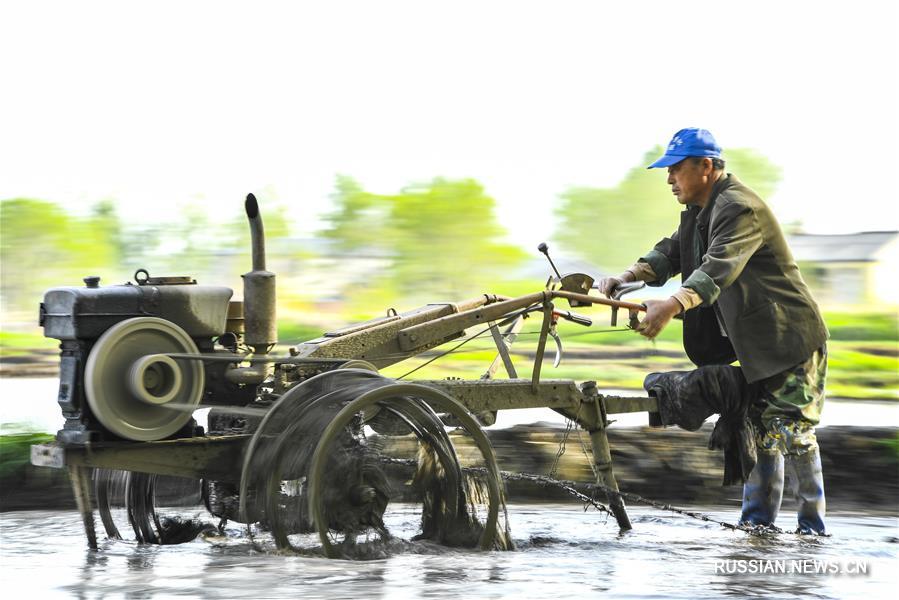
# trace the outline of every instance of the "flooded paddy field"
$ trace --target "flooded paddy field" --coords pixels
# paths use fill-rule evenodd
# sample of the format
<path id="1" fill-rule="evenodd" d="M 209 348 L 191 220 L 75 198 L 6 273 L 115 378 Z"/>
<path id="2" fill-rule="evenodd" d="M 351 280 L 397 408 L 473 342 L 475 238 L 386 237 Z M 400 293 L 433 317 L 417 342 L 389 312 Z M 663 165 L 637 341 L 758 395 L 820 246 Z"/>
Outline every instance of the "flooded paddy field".
<path id="1" fill-rule="evenodd" d="M 595 511 L 585 512 L 579 505 L 513 504 L 509 506 L 515 552 L 487 552 L 454 550 L 420 541 L 387 548 L 385 558 L 356 562 L 258 552 L 239 525 L 228 525 L 225 536 L 207 537 L 176 546 L 155 546 L 103 539 L 97 552 L 87 550 L 79 517 L 74 511 L 9 512 L 0 514 L 2 537 L 0 571 L 6 597 L 143 598 L 404 598 L 408 597 L 471 598 L 607 597 L 612 598 L 691 598 L 751 597 L 886 598 L 899 582 L 899 519 L 893 516 L 874 516 L 848 512 L 829 515 L 830 538 L 808 538 L 786 533 L 763 538 L 727 530 L 718 525 L 642 507 L 630 507 L 634 531 L 620 536 L 613 519 Z M 734 521 L 736 509 L 711 508 L 707 512 L 716 519 Z M 793 525 L 794 513 L 787 508 L 778 524 L 787 530 Z"/>
<path id="2" fill-rule="evenodd" d="M 241 526 L 229 523 L 223 536 L 201 537 L 184 545 L 158 546 L 101 538 L 99 552 L 88 551 L 81 522 L 71 505 L 71 489 L 63 471 L 29 469 L 24 481 L 7 480 L 0 520 L 0 577 L 6 598 L 123 598 L 535 598 L 558 597 L 661 598 L 889 598 L 899 582 L 899 515 L 895 453 L 890 453 L 899 420 L 899 403 L 829 401 L 820 433 L 830 509 L 827 520 L 831 538 L 805 538 L 786 533 L 762 538 L 648 507 L 629 505 L 634 530 L 621 536 L 613 518 L 578 504 L 559 504 L 564 495 L 540 498 L 510 484 L 509 519 L 515 552 L 485 552 L 451 549 L 421 541 L 389 545 L 378 559 L 357 562 L 263 552 L 255 549 Z M 705 449 L 708 432 L 645 429 L 645 415 L 626 415 L 609 430 L 614 460 L 622 489 L 706 512 L 714 519 L 734 523 L 739 513 L 739 487 L 720 488 L 720 456 Z M 562 418 L 548 411 L 510 411 L 499 414 L 504 420 L 488 430 L 504 470 L 546 474 L 560 444 Z M 51 432 L 60 426 L 58 408 L 53 402 L 27 403 L 19 400 L 55 394 L 56 380 L 1 380 L 0 407 L 4 423 L 29 421 L 35 430 Z M 560 463 L 560 476 L 590 481 L 589 460 L 575 436 Z M 794 527 L 795 508 L 786 496 L 778 525 L 789 532 Z M 19 483 L 34 492 L 23 496 Z"/>

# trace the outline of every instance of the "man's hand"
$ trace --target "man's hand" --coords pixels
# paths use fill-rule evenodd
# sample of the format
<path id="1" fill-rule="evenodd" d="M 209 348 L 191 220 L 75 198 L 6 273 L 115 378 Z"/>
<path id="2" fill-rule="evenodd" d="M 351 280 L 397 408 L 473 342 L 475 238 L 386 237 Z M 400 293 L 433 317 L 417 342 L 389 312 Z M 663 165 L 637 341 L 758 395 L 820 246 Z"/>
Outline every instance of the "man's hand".
<path id="1" fill-rule="evenodd" d="M 621 285 L 635 280 L 633 274 L 628 271 L 627 271 L 616 277 L 608 277 L 600 279 L 597 285 L 599 292 L 609 298 L 611 298 L 616 289 Z"/>
<path id="2" fill-rule="evenodd" d="M 647 308 L 645 316 L 636 329 L 641 335 L 651 339 L 655 338 L 667 325 L 673 317 L 680 313 L 684 309 L 681 305 L 675 298 L 671 297 L 666 300 L 649 300 L 643 301 Z"/>

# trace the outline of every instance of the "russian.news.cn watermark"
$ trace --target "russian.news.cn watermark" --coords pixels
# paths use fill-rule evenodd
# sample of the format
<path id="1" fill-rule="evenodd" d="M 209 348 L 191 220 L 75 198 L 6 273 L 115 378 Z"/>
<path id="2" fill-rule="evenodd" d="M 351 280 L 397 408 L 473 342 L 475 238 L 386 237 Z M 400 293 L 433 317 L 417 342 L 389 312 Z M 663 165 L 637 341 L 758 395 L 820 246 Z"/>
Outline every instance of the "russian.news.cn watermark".
<path id="1" fill-rule="evenodd" d="M 777 574 L 851 576 L 866 576 L 870 574 L 870 564 L 865 560 L 842 560 L 802 559 L 725 559 L 713 561 L 715 574 L 733 575 L 738 574 Z"/>

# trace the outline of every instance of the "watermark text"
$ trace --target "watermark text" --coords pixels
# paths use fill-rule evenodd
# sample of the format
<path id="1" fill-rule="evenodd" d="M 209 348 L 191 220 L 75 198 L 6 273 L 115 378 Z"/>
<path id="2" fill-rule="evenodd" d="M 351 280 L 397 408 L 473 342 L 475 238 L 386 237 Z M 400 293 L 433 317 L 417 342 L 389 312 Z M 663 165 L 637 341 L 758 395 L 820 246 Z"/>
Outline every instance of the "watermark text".
<path id="1" fill-rule="evenodd" d="M 867 560 L 845 560 L 799 559 L 727 559 L 714 561 L 714 574 L 785 574 L 867 576 L 870 572 L 870 566 Z"/>

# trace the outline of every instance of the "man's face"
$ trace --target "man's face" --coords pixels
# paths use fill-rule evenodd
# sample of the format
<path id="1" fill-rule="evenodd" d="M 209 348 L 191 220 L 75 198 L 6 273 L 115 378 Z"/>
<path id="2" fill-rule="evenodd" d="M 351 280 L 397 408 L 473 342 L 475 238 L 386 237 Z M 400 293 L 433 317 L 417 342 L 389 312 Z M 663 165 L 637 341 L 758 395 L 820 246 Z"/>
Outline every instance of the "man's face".
<path id="1" fill-rule="evenodd" d="M 676 196 L 679 203 L 683 205 L 688 204 L 698 204 L 703 205 L 708 198 L 710 176 L 712 169 L 711 160 L 707 159 L 697 160 L 690 158 L 685 159 L 669 167 L 667 181 L 672 187 L 672 193 Z"/>

